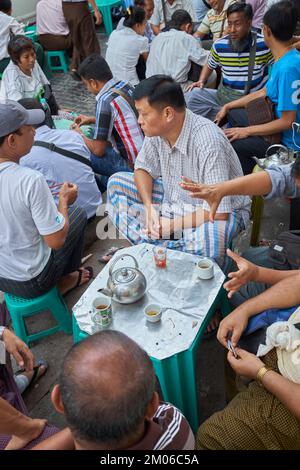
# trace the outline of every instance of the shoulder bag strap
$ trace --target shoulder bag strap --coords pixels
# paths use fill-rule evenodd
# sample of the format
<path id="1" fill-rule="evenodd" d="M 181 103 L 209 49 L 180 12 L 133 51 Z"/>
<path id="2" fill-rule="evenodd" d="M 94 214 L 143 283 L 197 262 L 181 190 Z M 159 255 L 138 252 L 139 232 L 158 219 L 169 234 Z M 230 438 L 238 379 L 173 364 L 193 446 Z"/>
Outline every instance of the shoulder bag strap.
<path id="1" fill-rule="evenodd" d="M 225 23 L 227 19 L 227 16 L 225 11 L 225 15 L 222 21 L 221 30 L 220 29 L 220 34 L 219 38 L 222 38 L 224 29 Z"/>
<path id="2" fill-rule="evenodd" d="M 57 153 L 64 156 L 80 162 L 92 168 L 92 164 L 91 164 L 90 160 L 75 153 L 61 148 L 56 146 L 55 144 L 42 141 L 35 141 L 33 145 L 45 148 L 49 150 Z"/>
<path id="3" fill-rule="evenodd" d="M 166 12 L 166 8 L 165 1 L 163 0 L 161 0 L 163 15 L 165 26 L 167 26 Z"/>
<path id="4" fill-rule="evenodd" d="M 256 54 L 257 46 L 257 33 L 254 31 L 252 31 L 251 36 L 252 36 L 252 40 L 249 55 L 248 75 L 248 79 L 246 84 L 245 86 L 244 95 L 246 95 L 250 93 L 253 74 L 255 63 Z"/>
<path id="5" fill-rule="evenodd" d="M 205 0 L 202 0 L 203 4 L 209 9 L 211 9 L 211 5 Z"/>
<path id="6" fill-rule="evenodd" d="M 131 97 L 121 90 L 113 87 L 114 88 L 110 88 L 110 91 L 117 94 L 123 98 L 124 98 L 127 103 L 128 103 L 135 115 L 138 120 L 138 113 L 136 109 L 134 101 Z"/>

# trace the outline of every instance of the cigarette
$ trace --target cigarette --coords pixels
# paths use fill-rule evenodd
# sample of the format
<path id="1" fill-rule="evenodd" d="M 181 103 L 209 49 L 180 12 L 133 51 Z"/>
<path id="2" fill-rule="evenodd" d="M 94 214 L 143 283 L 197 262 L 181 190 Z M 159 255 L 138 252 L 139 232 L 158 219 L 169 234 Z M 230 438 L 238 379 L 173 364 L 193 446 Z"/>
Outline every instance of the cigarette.
<path id="1" fill-rule="evenodd" d="M 86 256 L 82 258 L 81 263 L 82 264 L 83 264 L 94 255 L 91 253 Z"/>

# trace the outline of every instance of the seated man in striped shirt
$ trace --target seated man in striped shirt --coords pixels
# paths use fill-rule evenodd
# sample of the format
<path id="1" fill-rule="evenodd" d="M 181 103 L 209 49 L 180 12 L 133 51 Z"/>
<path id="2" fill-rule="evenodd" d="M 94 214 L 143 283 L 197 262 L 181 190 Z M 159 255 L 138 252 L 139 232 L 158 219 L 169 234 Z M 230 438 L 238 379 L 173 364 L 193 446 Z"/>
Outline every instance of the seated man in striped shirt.
<path id="1" fill-rule="evenodd" d="M 237 156 L 225 135 L 215 124 L 206 119 L 196 115 L 186 108 L 182 88 L 171 77 L 164 75 L 156 75 L 141 82 L 135 89 L 133 95 L 139 115 L 139 121 L 146 136 L 141 150 L 136 161 L 134 175 L 127 173 L 118 173 L 109 179 L 107 197 L 109 216 L 119 230 L 131 243 L 138 244 L 146 241 L 155 245 L 163 245 L 169 248 L 194 254 L 214 257 L 225 272 L 227 268 L 226 248 L 230 245 L 232 239 L 244 227 L 249 215 L 249 198 L 239 197 L 228 198 L 219 209 L 214 225 L 209 222 L 208 206 L 200 200 L 196 200 L 180 187 L 182 175 L 198 182 L 208 182 L 215 183 L 232 179 L 242 175 L 242 169 Z"/>
<path id="2" fill-rule="evenodd" d="M 195 438 L 187 421 L 180 411 L 171 404 L 160 402 L 156 390 L 156 379 L 153 366 L 148 354 L 131 339 L 121 332 L 109 330 L 96 333 L 72 347 L 64 360 L 59 380 L 52 393 L 52 401 L 57 411 L 64 414 L 69 427 L 39 444 L 34 450 L 163 450 L 194 450 Z"/>
<path id="3" fill-rule="evenodd" d="M 138 153 L 142 146 L 144 136 L 138 123 L 134 103 L 131 97 L 133 89 L 127 82 L 114 80 L 112 73 L 105 59 L 97 54 L 92 54 L 83 61 L 78 70 L 81 77 L 88 90 L 96 96 L 96 117 L 80 115 L 76 118 L 73 129 L 81 134 L 91 154 L 92 169 L 101 176 L 101 192 L 105 191 L 109 176 L 119 171 L 132 171 L 134 163 Z M 90 139 L 83 135 L 80 125 L 95 124 L 94 138 Z"/>
<path id="4" fill-rule="evenodd" d="M 242 3 L 235 3 L 227 9 L 228 25 L 228 35 L 216 41 L 213 46 L 207 63 L 203 68 L 198 82 L 191 85 L 190 89 L 191 93 L 186 94 L 187 105 L 193 112 L 211 120 L 215 119 L 222 106 L 247 94 L 262 89 L 266 84 L 268 77 L 268 66 L 273 63 L 273 57 L 271 52 L 265 44 L 264 39 L 262 35 L 251 32 L 251 27 L 253 15 L 253 11 L 251 5 Z M 212 72 L 218 68 L 221 68 L 222 78 L 218 90 L 205 89 L 205 85 Z"/>

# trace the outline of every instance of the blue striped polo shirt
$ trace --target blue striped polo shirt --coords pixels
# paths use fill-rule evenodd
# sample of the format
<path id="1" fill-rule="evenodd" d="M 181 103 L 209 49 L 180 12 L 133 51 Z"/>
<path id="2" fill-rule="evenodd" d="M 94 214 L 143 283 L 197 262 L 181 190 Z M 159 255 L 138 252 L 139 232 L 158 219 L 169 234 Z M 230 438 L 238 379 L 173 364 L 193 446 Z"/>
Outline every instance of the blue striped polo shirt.
<path id="1" fill-rule="evenodd" d="M 230 36 L 226 35 L 215 42 L 212 47 L 208 61 L 208 66 L 212 69 L 221 68 L 222 74 L 223 84 L 227 87 L 243 93 L 248 79 L 248 70 L 252 37 L 250 34 L 247 44 L 242 52 L 234 52 L 230 40 Z M 272 64 L 274 60 L 271 51 L 266 45 L 262 35 L 257 34 L 257 43 L 255 63 L 253 73 L 251 85 L 251 92 L 254 92 L 264 87 L 268 78 L 268 66 Z"/>

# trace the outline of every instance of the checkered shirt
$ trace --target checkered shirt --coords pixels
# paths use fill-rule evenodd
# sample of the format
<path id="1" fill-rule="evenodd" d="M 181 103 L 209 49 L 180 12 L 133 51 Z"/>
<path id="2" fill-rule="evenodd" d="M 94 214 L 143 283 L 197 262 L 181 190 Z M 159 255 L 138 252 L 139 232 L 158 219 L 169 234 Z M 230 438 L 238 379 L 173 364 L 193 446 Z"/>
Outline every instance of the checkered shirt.
<path id="1" fill-rule="evenodd" d="M 108 81 L 96 97 L 96 124 L 95 128 L 94 139 L 104 141 L 109 141 L 115 150 L 119 152 L 124 159 L 134 163 L 138 153 L 142 146 L 144 136 L 138 123 L 135 113 L 129 104 L 124 98 L 113 91 L 112 88 L 119 89 L 126 95 L 131 96 L 133 90 L 128 83 L 121 81 L 117 82 L 113 79 Z"/>
<path id="2" fill-rule="evenodd" d="M 202 206 L 204 210 L 209 210 L 209 206 L 204 200 L 190 198 L 188 191 L 182 189 L 179 185 L 182 175 L 202 184 L 215 184 L 239 177 L 244 175 L 237 155 L 222 130 L 218 128 L 215 124 L 203 117 L 193 114 L 190 110 L 186 110 L 185 120 L 180 134 L 173 148 L 161 137 L 146 137 L 135 164 L 135 170 L 142 169 L 146 171 L 155 179 L 162 177 L 164 192 L 164 204 L 172 204 L 172 206 L 182 206 L 182 213 L 187 211 L 187 205 Z M 218 209 L 217 213 L 230 213 L 235 210 L 249 210 L 250 198 L 243 196 L 230 196 L 223 198 Z"/>

